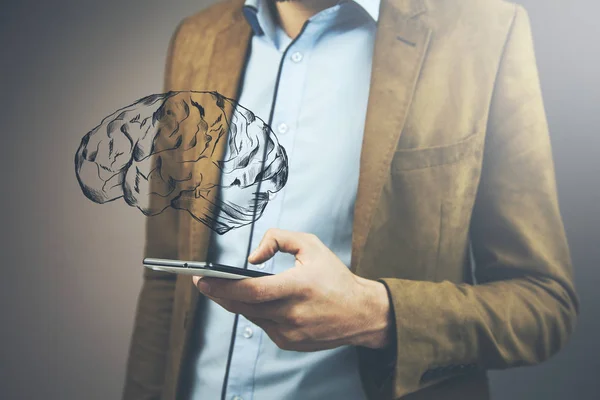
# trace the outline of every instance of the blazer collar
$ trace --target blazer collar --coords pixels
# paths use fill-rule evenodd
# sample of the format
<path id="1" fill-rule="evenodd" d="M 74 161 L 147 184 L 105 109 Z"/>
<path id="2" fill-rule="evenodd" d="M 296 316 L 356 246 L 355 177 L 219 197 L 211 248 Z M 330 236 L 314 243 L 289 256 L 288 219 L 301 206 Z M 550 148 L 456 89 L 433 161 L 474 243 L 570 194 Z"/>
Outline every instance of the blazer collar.
<path id="1" fill-rule="evenodd" d="M 408 18 L 412 18 L 416 16 L 426 12 L 427 8 L 425 1 L 426 0 L 382 0 L 382 3 L 387 2 L 391 4 L 396 10 L 400 14 Z"/>
<path id="2" fill-rule="evenodd" d="M 371 82 L 363 142 L 361 153 L 359 183 L 354 212 L 354 220 L 352 240 L 352 270 L 356 271 L 369 242 L 368 238 L 377 209 L 377 204 L 388 176 L 392 159 L 407 118 L 418 78 L 431 37 L 431 29 L 416 16 L 426 11 L 422 0 L 382 0 L 373 58 Z"/>

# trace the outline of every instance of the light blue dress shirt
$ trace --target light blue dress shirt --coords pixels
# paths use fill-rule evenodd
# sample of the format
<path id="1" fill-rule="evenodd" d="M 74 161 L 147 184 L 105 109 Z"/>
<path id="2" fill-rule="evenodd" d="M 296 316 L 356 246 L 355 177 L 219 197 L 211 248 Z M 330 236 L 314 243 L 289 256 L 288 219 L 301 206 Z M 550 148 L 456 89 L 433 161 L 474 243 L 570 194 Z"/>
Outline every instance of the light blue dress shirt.
<path id="1" fill-rule="evenodd" d="M 255 223 L 251 247 L 255 248 L 266 231 L 272 227 L 316 234 L 346 265 L 350 267 L 353 214 L 359 175 L 359 164 L 370 82 L 373 47 L 379 10 L 379 0 L 344 1 L 313 16 L 293 42 L 274 22 L 266 0 L 247 0 L 244 9 L 245 15 L 254 32 L 239 103 L 267 122 L 272 113 L 271 127 L 289 156 L 289 174 L 286 186 L 272 197 L 261 218 Z M 195 342 L 191 374 L 190 399 L 220 400 L 225 386 L 225 399 L 239 400 L 326 399 L 365 400 L 358 370 L 357 356 L 355 347 L 346 346 L 324 351 L 304 353 L 280 350 L 261 329 L 240 315 L 233 335 L 234 316 L 212 301 L 201 300 L 193 334 Z M 243 267 L 246 261 L 251 226 L 245 226 L 214 238 L 211 248 L 211 260 L 223 264 Z M 248 267 L 273 273 L 282 272 L 294 265 L 294 256 L 280 253 L 262 265 Z M 228 377 L 224 381 L 232 336 L 233 342 Z"/>

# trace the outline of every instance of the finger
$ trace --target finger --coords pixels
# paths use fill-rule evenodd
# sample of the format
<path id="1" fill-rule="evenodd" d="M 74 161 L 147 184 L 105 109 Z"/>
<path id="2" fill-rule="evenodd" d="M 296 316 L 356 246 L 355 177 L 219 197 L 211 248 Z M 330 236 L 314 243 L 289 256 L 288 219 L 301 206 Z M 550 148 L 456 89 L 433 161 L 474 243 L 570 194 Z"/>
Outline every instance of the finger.
<path id="1" fill-rule="evenodd" d="M 256 317 L 248 316 L 244 315 L 244 317 L 254 324 L 258 326 L 266 332 L 278 326 L 278 323 L 272 320 Z"/>
<path id="2" fill-rule="evenodd" d="M 249 257 L 248 261 L 253 264 L 263 263 L 271 258 L 279 251 L 295 255 L 299 253 L 306 243 L 306 234 L 302 233 L 272 228 L 267 231 L 258 246 Z"/>
<path id="3" fill-rule="evenodd" d="M 194 276 L 193 275 L 192 280 L 195 286 L 198 286 L 199 281 L 204 277 L 200 276 Z"/>
<path id="4" fill-rule="evenodd" d="M 276 323 L 285 323 L 287 320 L 287 312 L 288 308 L 286 305 L 287 302 L 278 301 L 263 303 L 246 303 L 207 296 L 208 297 L 228 311 L 235 314 L 240 314 L 250 320 L 269 321 Z"/>
<path id="5" fill-rule="evenodd" d="M 289 274 L 284 272 L 280 274 L 255 278 L 249 278 L 238 280 L 233 280 L 205 277 L 198 282 L 197 287 L 204 294 L 212 297 L 248 303 L 260 303 L 277 300 L 295 295 L 299 291 L 298 284 L 295 280 L 290 279 Z"/>

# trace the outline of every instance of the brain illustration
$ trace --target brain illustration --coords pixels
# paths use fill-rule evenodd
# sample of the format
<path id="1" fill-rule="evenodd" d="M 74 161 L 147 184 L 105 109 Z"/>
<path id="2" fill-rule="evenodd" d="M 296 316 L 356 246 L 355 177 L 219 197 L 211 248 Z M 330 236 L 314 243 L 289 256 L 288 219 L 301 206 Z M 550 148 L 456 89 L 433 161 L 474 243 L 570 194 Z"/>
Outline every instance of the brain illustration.
<path id="1" fill-rule="evenodd" d="M 100 204 L 122 198 L 131 206 L 136 207 L 148 216 L 156 215 L 170 207 L 187 211 L 197 220 L 207 225 L 220 234 L 252 222 L 260 217 L 269 200 L 269 195 L 281 190 L 287 181 L 288 171 L 287 155 L 268 125 L 242 106 L 216 92 L 196 92 L 186 91 L 151 95 L 115 112 L 84 136 L 75 156 L 75 170 L 82 191 L 91 200 Z M 221 195 L 215 198 L 208 194 L 218 188 Z M 225 146 L 225 152 L 216 151 L 219 143 Z"/>

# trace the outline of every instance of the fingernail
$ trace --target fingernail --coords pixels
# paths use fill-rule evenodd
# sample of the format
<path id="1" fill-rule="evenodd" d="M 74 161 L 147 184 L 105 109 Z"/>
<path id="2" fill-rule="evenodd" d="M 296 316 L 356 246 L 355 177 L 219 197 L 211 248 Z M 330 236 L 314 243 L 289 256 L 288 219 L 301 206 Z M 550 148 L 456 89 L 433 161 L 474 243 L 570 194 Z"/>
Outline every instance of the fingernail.
<path id="1" fill-rule="evenodd" d="M 204 280 L 200 280 L 200 281 L 197 286 L 200 291 L 205 294 L 208 294 L 210 291 L 210 285 L 206 282 Z"/>

